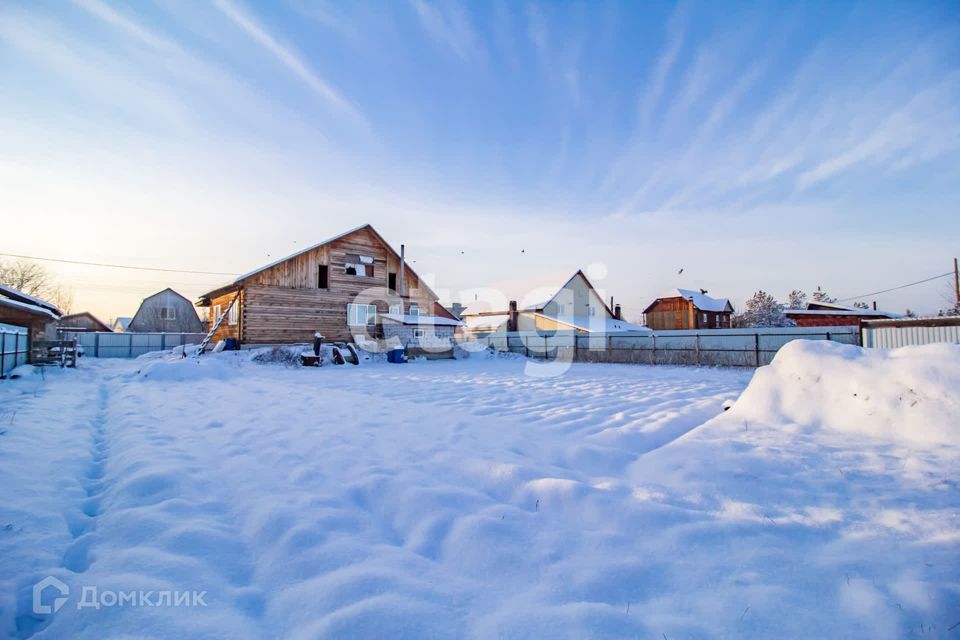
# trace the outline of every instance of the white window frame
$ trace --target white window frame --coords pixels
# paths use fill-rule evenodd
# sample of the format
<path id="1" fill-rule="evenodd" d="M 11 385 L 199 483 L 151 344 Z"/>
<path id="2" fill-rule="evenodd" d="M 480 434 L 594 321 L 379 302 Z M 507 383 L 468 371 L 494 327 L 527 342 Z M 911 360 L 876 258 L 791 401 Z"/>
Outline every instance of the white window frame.
<path id="1" fill-rule="evenodd" d="M 355 275 L 355 277 L 374 277 L 374 258 L 370 256 L 358 255 L 355 257 L 357 258 L 356 262 L 350 261 L 345 261 L 344 269 L 344 273 L 348 275 Z M 348 274 L 352 267 L 356 274 Z"/>
<path id="2" fill-rule="evenodd" d="M 230 309 L 228 315 L 227 321 L 228 325 L 237 325 L 239 317 L 239 305 L 235 302 Z"/>
<path id="3" fill-rule="evenodd" d="M 422 328 L 416 328 L 413 330 L 413 334 L 414 338 L 420 339 L 425 337 L 426 335 L 426 330 Z"/>
<path id="4" fill-rule="evenodd" d="M 408 315 L 413 316 L 419 317 L 420 315 L 419 304 L 413 303 L 409 305 L 408 311 Z"/>
<path id="5" fill-rule="evenodd" d="M 347 322 L 348 326 L 370 326 L 376 324 L 377 316 L 376 304 L 361 304 L 349 303 L 347 306 Z"/>
<path id="6" fill-rule="evenodd" d="M 176 307 L 162 306 L 159 308 L 160 320 L 176 320 Z"/>
<path id="7" fill-rule="evenodd" d="M 212 321 L 215 325 L 220 318 L 222 314 L 222 308 L 220 304 L 215 304 L 217 305 L 213 305 L 212 316 Z"/>
<path id="8" fill-rule="evenodd" d="M 393 315 L 403 315 L 403 303 L 398 303 L 396 304 L 391 304 L 389 307 L 389 313 Z"/>
<path id="9" fill-rule="evenodd" d="M 596 314 L 596 308 L 594 305 L 590 305 L 588 304 L 587 306 L 588 310 L 588 315 L 593 318 Z"/>

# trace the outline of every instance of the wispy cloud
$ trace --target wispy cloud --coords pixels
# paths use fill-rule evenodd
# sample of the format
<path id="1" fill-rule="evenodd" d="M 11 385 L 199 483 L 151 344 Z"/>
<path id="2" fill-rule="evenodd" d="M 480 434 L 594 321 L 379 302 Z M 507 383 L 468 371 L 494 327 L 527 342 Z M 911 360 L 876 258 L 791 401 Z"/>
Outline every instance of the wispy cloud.
<path id="1" fill-rule="evenodd" d="M 687 14 L 686 4 L 680 4 L 675 9 L 669 21 L 666 31 L 666 46 L 657 59 L 650 77 L 649 82 L 644 84 L 645 90 L 639 104 L 639 121 L 641 126 L 646 126 L 660 100 L 671 72 L 682 49 L 684 43 Z"/>
<path id="2" fill-rule="evenodd" d="M 484 57 L 485 53 L 478 37 L 472 26 L 464 6 L 452 1 L 435 4 L 429 3 L 425 0 L 409 0 L 416 14 L 422 27 L 434 41 L 448 48 L 465 61 Z"/>
<path id="3" fill-rule="evenodd" d="M 296 52 L 290 47 L 284 46 L 250 15 L 229 0 L 215 0 L 215 6 L 257 43 L 276 58 L 333 108 L 338 112 L 361 124 L 365 124 L 366 120 L 358 109 L 335 89 L 312 71 Z"/>

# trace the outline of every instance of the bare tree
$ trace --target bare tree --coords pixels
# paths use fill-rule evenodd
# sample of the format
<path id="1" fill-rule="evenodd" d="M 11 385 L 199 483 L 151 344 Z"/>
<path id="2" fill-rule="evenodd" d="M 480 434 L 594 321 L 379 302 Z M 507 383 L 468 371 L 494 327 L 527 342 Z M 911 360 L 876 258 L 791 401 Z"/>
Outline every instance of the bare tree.
<path id="1" fill-rule="evenodd" d="M 40 264 L 19 260 L 14 262 L 0 263 L 0 284 L 7 285 L 32 296 L 43 296 L 48 294 L 50 287 L 50 275 Z"/>
<path id="2" fill-rule="evenodd" d="M 34 262 L 19 260 L 12 262 L 0 262 L 0 284 L 12 287 L 28 295 L 46 299 L 66 313 L 70 313 L 73 306 L 73 291 L 61 284 L 55 284 L 49 272 L 41 265 Z"/>

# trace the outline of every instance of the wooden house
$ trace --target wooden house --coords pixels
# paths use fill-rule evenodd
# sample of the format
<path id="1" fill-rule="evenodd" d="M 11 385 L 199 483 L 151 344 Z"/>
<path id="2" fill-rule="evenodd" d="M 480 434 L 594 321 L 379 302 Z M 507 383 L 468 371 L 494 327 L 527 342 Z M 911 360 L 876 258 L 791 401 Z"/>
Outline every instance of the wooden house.
<path id="1" fill-rule="evenodd" d="M 118 317 L 113 321 L 112 332 L 123 332 L 128 330 L 132 317 Z"/>
<path id="2" fill-rule="evenodd" d="M 28 338 L 30 343 L 40 340 L 57 340 L 57 322 L 63 315 L 62 311 L 53 304 L 10 287 L 0 284 L 0 323 L 27 328 L 29 333 Z"/>
<path id="3" fill-rule="evenodd" d="M 210 321 L 214 323 L 230 308 L 230 312 L 215 334 L 214 340 L 233 338 L 241 344 L 286 344 L 311 342 L 318 331 L 329 341 L 352 341 L 356 335 L 374 339 L 383 338 L 383 317 L 388 314 L 405 318 L 405 326 L 410 326 L 407 319 L 422 317 L 424 325 L 433 325 L 433 316 L 457 320 L 438 303 L 438 297 L 406 263 L 402 244 L 398 254 L 371 225 L 365 224 L 250 272 L 225 285 L 202 295 L 196 306 L 211 307 Z M 230 304 L 235 297 L 237 302 L 231 309 Z"/>
<path id="4" fill-rule="evenodd" d="M 111 332 L 112 330 L 109 326 L 88 312 L 81 312 L 62 316 L 57 324 L 60 331 L 79 332 Z"/>
<path id="5" fill-rule="evenodd" d="M 705 290 L 696 291 L 681 289 L 676 289 L 652 302 L 644 311 L 645 325 L 653 330 L 685 330 L 730 328 L 733 308 L 728 299 L 707 297 Z"/>
<path id="6" fill-rule="evenodd" d="M 475 334 L 500 333 L 508 331 L 534 332 L 548 334 L 560 331 L 571 331 L 582 334 L 591 333 L 612 333 L 646 331 L 644 327 L 622 320 L 619 305 L 609 307 L 580 269 L 548 299 L 518 309 L 516 302 L 511 301 L 508 310 L 472 312 L 468 309 L 461 315 L 469 331 Z"/>
<path id="7" fill-rule="evenodd" d="M 192 303 L 187 298 L 170 288 L 167 288 L 144 299 L 126 329 L 129 332 L 202 333 L 202 324 Z"/>

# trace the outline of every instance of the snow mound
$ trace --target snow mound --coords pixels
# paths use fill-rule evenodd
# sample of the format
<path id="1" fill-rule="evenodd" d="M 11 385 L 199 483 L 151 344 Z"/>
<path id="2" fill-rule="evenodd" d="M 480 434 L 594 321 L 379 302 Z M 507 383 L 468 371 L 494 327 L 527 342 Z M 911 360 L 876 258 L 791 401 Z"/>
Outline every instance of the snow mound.
<path id="1" fill-rule="evenodd" d="M 237 375 L 237 364 L 220 358 L 206 356 L 201 358 L 184 358 L 180 357 L 164 358 L 159 358 L 146 361 L 134 374 L 136 378 L 145 381 L 184 382 L 192 382 L 211 379 L 222 380 L 230 378 Z"/>
<path id="2" fill-rule="evenodd" d="M 817 428 L 823 427 L 916 444 L 960 444 L 960 401 L 956 392 L 960 387 L 960 345 L 938 344 L 889 350 L 871 350 L 825 341 L 798 340 L 789 343 L 780 350 L 769 366 L 758 369 L 752 381 L 727 415 L 767 423 L 788 423 Z"/>

